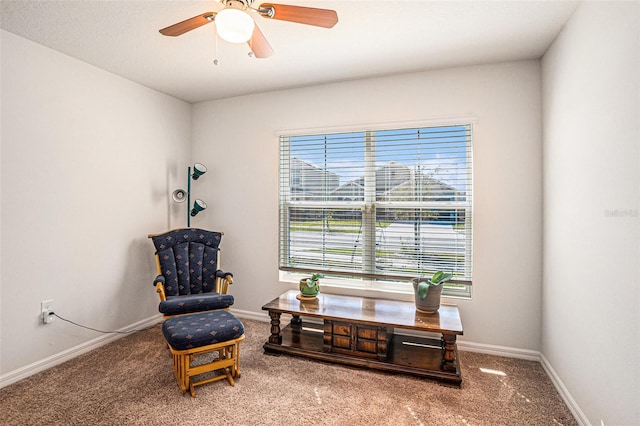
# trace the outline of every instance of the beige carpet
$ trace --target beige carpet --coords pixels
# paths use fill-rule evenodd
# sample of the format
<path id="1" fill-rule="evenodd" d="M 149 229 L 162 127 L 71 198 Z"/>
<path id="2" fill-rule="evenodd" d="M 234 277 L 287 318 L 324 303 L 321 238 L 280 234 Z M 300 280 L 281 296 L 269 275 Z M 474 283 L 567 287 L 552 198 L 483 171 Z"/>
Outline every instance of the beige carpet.
<path id="1" fill-rule="evenodd" d="M 242 376 L 232 388 L 225 380 L 197 387 L 195 399 L 181 394 L 174 378 L 169 354 L 158 326 L 129 336 L 0 390 L 0 424 L 9 425 L 284 425 L 576 425 L 574 420 L 539 363 L 460 351 L 463 380 L 462 389 L 447 387 L 430 380 L 401 375 L 388 374 L 312 361 L 296 357 L 263 355 L 262 346 L 269 334 L 269 323 L 245 320 L 246 339 L 242 346 L 241 358 Z"/>

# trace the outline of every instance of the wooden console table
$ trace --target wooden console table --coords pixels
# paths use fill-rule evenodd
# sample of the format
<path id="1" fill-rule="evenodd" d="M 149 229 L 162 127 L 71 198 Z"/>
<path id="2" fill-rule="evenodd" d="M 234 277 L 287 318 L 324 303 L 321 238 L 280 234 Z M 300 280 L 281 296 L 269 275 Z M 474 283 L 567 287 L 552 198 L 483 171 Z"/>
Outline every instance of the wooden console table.
<path id="1" fill-rule="evenodd" d="M 441 305 L 439 311 L 433 314 L 426 314 L 416 311 L 414 303 L 371 298 L 335 295 L 320 293 L 316 300 L 302 301 L 297 299 L 298 290 L 290 290 L 261 307 L 268 311 L 271 321 L 271 335 L 263 347 L 266 353 L 282 353 L 302 356 L 319 360 L 437 379 L 458 385 L 462 382 L 455 337 L 464 333 L 457 305 Z M 443 336 L 439 339 L 394 334 L 394 328 L 434 333 Z M 280 318 L 282 313 L 292 314 L 291 324 L 281 328 Z M 301 317 L 319 318 L 323 320 L 322 324 L 307 321 L 303 322 Z"/>

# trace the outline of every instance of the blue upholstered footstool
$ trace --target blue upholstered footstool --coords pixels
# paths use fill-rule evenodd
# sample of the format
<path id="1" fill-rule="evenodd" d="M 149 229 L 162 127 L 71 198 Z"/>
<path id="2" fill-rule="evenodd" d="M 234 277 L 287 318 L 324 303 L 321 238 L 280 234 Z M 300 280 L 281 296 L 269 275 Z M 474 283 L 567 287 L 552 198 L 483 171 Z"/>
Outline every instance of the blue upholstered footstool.
<path id="1" fill-rule="evenodd" d="M 184 395 L 188 389 L 192 397 L 195 397 L 195 386 L 219 380 L 226 378 L 233 387 L 235 378 L 240 378 L 240 344 L 244 339 L 244 327 L 240 320 L 226 310 L 215 310 L 168 318 L 162 325 L 162 332 L 169 345 L 173 358 L 173 365 L 176 378 Z M 191 366 L 194 355 L 208 353 L 218 351 L 219 357 L 213 361 L 201 365 Z M 222 374 L 196 381 L 192 377 L 217 370 L 221 370 Z"/>

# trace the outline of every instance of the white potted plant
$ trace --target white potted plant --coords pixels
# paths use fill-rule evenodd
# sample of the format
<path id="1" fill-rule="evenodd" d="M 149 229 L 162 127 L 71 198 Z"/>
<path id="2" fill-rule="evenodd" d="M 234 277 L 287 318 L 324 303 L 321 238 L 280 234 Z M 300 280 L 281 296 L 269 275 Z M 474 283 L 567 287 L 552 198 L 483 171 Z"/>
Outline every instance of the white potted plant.
<path id="1" fill-rule="evenodd" d="M 440 306 L 440 299 L 444 283 L 452 278 L 452 274 L 441 271 L 437 271 L 430 279 L 423 277 L 419 278 L 415 278 L 412 280 L 414 289 L 416 309 L 420 312 L 427 313 L 432 313 L 437 312 Z"/>

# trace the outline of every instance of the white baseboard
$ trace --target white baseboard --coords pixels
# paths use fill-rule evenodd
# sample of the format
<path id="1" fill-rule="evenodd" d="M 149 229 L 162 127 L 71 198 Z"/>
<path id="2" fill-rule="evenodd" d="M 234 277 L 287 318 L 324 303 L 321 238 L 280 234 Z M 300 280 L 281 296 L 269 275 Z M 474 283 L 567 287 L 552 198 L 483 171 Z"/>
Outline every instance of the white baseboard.
<path id="1" fill-rule="evenodd" d="M 548 361 L 541 352 L 532 350 L 478 343 L 461 340 L 457 340 L 457 345 L 459 350 L 533 361 L 541 363 L 542 367 L 550 378 L 556 389 L 572 413 L 578 423 L 583 426 L 591 426 L 591 424 L 569 392 L 559 377 L 555 372 Z M 240 318 L 269 322 L 269 318 L 266 312 L 257 313 L 252 311 L 232 310 L 232 312 Z M 425 333 L 412 332 L 411 330 L 400 330 L 396 329 L 396 333 L 411 336 L 423 336 Z M 282 322 L 286 325 L 287 319 L 283 314 Z M 268 333 L 267 329 L 264 333 Z"/>
<path id="2" fill-rule="evenodd" d="M 542 366 L 562 398 L 580 425 L 585 426 L 591 426 L 589 420 L 571 395 L 544 355 L 537 351 L 493 345 L 484 344 L 458 340 L 457 345 L 460 350 L 521 359 L 540 362 Z M 0 376 L 0 389 L 18 381 L 67 361 L 85 353 L 123 337 L 122 333 L 102 336 L 41 360 Z M 265 311 L 258 312 L 232 309 L 233 314 L 242 319 L 254 320 L 267 323 L 271 320 Z M 125 332 L 154 325 L 162 321 L 162 316 L 158 314 L 117 331 Z M 405 329 L 407 335 L 420 335 Z M 284 315 L 282 319 L 285 324 L 288 316 Z M 264 333 L 268 333 L 267 328 Z"/>
<path id="3" fill-rule="evenodd" d="M 4 387 L 35 374 L 48 369 L 72 359 L 83 354 L 121 338 L 125 336 L 124 334 L 108 334 L 96 338 L 48 357 L 7 373 L 0 376 L 0 388 Z M 119 332 L 127 332 L 136 329 L 146 328 L 156 324 L 162 320 L 162 316 L 159 314 L 117 330 Z"/>
<path id="4" fill-rule="evenodd" d="M 258 312 L 242 310 L 239 310 L 232 307 L 230 310 L 236 316 L 241 319 L 255 320 L 265 322 L 271 322 L 267 312 L 265 311 Z"/>
<path id="5" fill-rule="evenodd" d="M 122 334 L 109 334 L 100 336 L 96 338 L 43 359 L 4 374 L 0 376 L 0 389 L 16 382 L 70 360 L 76 357 L 126 336 Z M 162 321 L 163 317 L 159 314 L 153 316 L 117 330 L 119 332 L 127 332 L 136 329 L 140 329 L 152 326 Z M 269 322 L 269 318 L 265 310 L 259 313 L 234 309 L 232 312 L 240 318 Z"/>
<path id="6" fill-rule="evenodd" d="M 590 426 L 592 425 L 587 417 L 573 398 L 564 384 L 553 368 L 544 354 L 541 354 L 541 362 L 542 366 L 554 385 L 560 395 L 578 423 L 583 426 Z"/>
<path id="7" fill-rule="evenodd" d="M 541 358 L 541 354 L 537 351 L 517 348 L 471 342 L 458 340 L 457 345 L 459 350 L 486 354 L 520 359 L 540 362 Z"/>
<path id="8" fill-rule="evenodd" d="M 492 345 L 471 342 L 458 340 L 457 345 L 460 350 L 521 359 L 541 362 L 541 352 L 530 350 Z M 231 308 L 231 312 L 239 318 L 267 322 L 271 321 L 266 311 L 258 313 L 253 311 L 239 310 Z M 394 333 L 410 336 L 424 336 L 425 333 L 412 332 L 411 330 L 404 330 L 396 329 Z M 287 316 L 285 313 L 282 318 L 283 325 L 287 323 Z M 311 318 L 309 322 L 316 322 L 315 318 Z"/>

